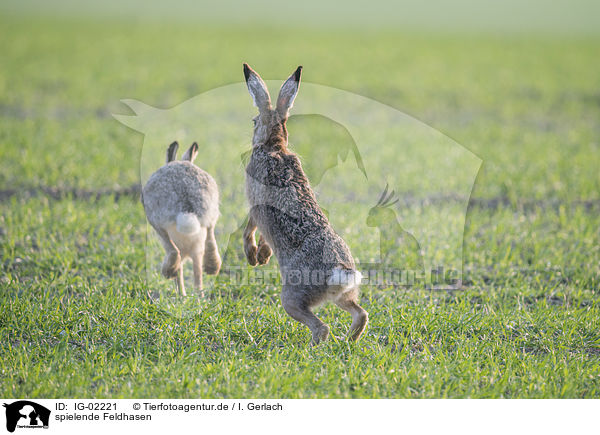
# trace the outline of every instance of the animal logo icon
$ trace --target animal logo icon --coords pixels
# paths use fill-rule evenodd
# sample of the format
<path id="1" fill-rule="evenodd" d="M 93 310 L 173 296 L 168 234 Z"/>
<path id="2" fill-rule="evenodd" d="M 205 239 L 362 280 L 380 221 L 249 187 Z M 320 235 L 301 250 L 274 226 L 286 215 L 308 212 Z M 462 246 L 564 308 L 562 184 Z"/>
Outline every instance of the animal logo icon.
<path id="1" fill-rule="evenodd" d="M 51 411 L 45 407 L 34 402 L 25 400 L 21 400 L 8 404 L 2 404 L 6 409 L 6 427 L 9 432 L 14 432 L 17 427 L 32 428 L 42 427 L 46 429 L 49 425 L 49 420 Z"/>

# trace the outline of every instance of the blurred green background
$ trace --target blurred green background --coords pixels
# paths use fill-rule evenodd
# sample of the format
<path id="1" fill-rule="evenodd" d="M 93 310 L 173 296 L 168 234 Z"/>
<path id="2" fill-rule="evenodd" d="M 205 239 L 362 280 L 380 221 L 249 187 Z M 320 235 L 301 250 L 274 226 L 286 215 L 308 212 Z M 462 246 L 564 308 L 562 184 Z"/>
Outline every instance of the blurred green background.
<path id="1" fill-rule="evenodd" d="M 596 397 L 600 396 L 600 308 L 598 294 L 600 266 L 600 122 L 600 3 L 591 1 L 557 2 L 381 2 L 335 4 L 327 2 L 175 3 L 112 1 L 103 3 L 4 1 L 0 6 L 0 358 L 0 396 L 9 397 Z M 131 114 L 119 100 L 130 97 L 160 108 L 170 108 L 209 89 L 241 81 L 241 62 L 247 61 L 267 79 L 282 80 L 299 64 L 305 65 L 304 80 L 364 95 L 410 115 L 454 139 L 483 159 L 468 210 L 463 249 L 465 288 L 457 293 L 363 288 L 363 304 L 370 314 L 371 326 L 357 347 L 335 339 L 316 349 L 308 348 L 309 332 L 288 318 L 278 303 L 278 287 L 258 284 L 236 287 L 218 284 L 207 299 L 167 300 L 162 306 L 146 296 L 154 291 L 172 292 L 172 286 L 158 277 L 145 281 L 145 218 L 136 194 L 143 137 L 112 119 L 112 113 Z M 350 319 L 328 306 L 319 313 L 337 335 L 343 335 Z M 302 139 L 303 123 L 290 124 L 290 137 Z M 436 211 L 430 206 L 407 208 L 406 214 Z M 332 130 L 314 125 L 314 132 L 333 139 Z"/>

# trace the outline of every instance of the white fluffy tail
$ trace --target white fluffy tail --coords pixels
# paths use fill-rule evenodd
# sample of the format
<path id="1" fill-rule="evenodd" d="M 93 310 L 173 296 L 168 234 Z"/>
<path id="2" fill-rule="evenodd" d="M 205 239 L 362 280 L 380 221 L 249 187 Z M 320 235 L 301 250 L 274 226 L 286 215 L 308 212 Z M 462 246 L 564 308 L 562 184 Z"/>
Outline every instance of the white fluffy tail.
<path id="1" fill-rule="evenodd" d="M 179 213 L 176 218 L 176 228 L 179 233 L 188 234 L 194 234 L 200 231 L 201 227 L 200 223 L 196 215 L 192 213 Z"/>
<path id="2" fill-rule="evenodd" d="M 355 270 L 350 270 L 338 268 L 335 268 L 327 282 L 330 287 L 335 285 L 340 286 L 345 290 L 349 290 L 356 287 L 360 284 L 362 279 L 362 275 L 359 271 Z"/>

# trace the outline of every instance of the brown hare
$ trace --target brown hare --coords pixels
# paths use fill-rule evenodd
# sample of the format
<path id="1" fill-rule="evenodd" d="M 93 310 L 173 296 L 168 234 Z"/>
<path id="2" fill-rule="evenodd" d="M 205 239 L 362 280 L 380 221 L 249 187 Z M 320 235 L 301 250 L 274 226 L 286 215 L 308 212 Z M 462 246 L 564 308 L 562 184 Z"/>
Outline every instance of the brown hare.
<path id="1" fill-rule="evenodd" d="M 195 142 L 186 152 L 180 161 L 175 160 L 179 143 L 173 142 L 167 150 L 166 164 L 151 175 L 142 191 L 142 201 L 148 221 L 158 234 L 166 252 L 162 267 L 162 274 L 168 278 L 176 278 L 176 284 L 183 297 L 186 295 L 184 284 L 182 263 L 187 257 L 193 261 L 194 285 L 199 293 L 202 289 L 202 272 L 209 274 L 218 274 L 221 262 L 214 233 L 215 226 L 219 215 L 219 194 L 216 182 L 209 174 L 193 164 L 198 152 L 198 146 Z"/>
<path id="2" fill-rule="evenodd" d="M 312 333 L 312 343 L 317 344 L 328 337 L 330 328 L 314 314 L 312 309 L 327 301 L 332 301 L 339 307 L 353 315 L 349 335 L 352 340 L 358 340 L 368 322 L 368 314 L 358 303 L 358 297 L 361 274 L 356 270 L 354 260 L 345 242 L 336 234 L 319 206 L 298 158 L 288 147 L 288 136 L 286 126 L 288 115 L 298 91 L 302 67 L 298 67 L 282 86 L 274 109 L 267 88 L 261 77 L 245 63 L 244 74 L 249 91 L 260 113 L 254 118 L 254 131 L 251 156 L 246 169 L 246 192 L 250 208 L 249 219 L 244 234 L 244 251 L 250 265 L 267 263 L 273 251 L 278 261 L 283 283 L 281 299 L 284 308 L 291 317 L 309 327 Z M 261 232 L 257 245 L 254 234 L 257 229 Z"/>

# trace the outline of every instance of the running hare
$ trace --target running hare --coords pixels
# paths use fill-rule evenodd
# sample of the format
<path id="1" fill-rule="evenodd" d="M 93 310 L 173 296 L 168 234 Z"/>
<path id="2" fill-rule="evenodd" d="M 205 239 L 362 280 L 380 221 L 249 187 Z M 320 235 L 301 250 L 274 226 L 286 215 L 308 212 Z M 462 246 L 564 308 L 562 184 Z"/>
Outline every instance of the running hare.
<path id="1" fill-rule="evenodd" d="M 202 270 L 209 274 L 217 274 L 221 266 L 221 262 L 214 234 L 214 230 L 219 214 L 219 196 L 217 184 L 210 175 L 192 163 L 198 154 L 198 146 L 195 142 L 184 154 L 181 161 L 175 161 L 178 146 L 178 142 L 173 142 L 168 149 L 165 165 L 152 174 L 142 191 L 142 202 L 149 222 L 159 235 L 166 253 L 162 266 L 162 274 L 168 278 L 176 278 L 176 284 L 182 295 L 186 295 L 184 284 L 182 263 L 187 257 L 193 261 L 194 285 L 197 291 L 202 291 Z"/>
<path id="2" fill-rule="evenodd" d="M 288 139 L 286 121 L 298 90 L 302 67 L 298 67 L 282 86 L 274 109 L 266 85 L 257 73 L 244 63 L 244 74 L 249 91 L 260 114 L 254 118 L 254 132 L 251 157 L 246 168 L 246 193 L 250 208 L 248 224 L 244 232 L 244 251 L 250 265 L 265 264 L 269 259 L 273 250 L 279 263 L 283 284 L 281 299 L 284 308 L 291 317 L 311 328 L 313 344 L 317 344 L 328 337 L 329 327 L 312 312 L 313 308 L 330 299 L 340 308 L 350 313 L 353 319 L 349 333 L 352 340 L 358 339 L 368 323 L 368 314 L 358 303 L 358 288 L 361 278 L 347 245 L 334 231 L 319 206 L 298 157 L 288 149 Z M 257 246 L 254 235 L 257 227 L 261 234 Z"/>

